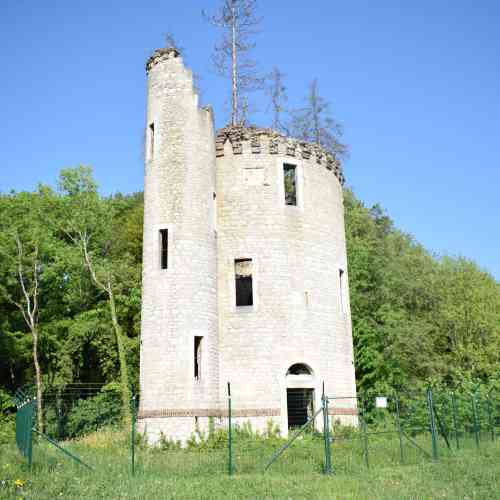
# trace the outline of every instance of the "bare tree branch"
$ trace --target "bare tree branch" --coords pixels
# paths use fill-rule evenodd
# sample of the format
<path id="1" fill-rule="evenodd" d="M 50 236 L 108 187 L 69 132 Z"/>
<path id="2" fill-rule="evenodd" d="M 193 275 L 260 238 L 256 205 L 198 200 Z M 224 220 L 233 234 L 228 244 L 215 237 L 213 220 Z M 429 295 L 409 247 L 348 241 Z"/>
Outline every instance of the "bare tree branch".
<path id="1" fill-rule="evenodd" d="M 270 98 L 273 117 L 271 125 L 273 129 L 289 135 L 289 131 L 282 119 L 282 114 L 286 112 L 285 104 L 288 99 L 286 92 L 286 88 L 284 84 L 284 79 L 285 75 L 275 66 L 267 78 L 269 83 L 266 89 L 266 93 Z"/>
<path id="2" fill-rule="evenodd" d="M 261 22 L 261 18 L 256 17 L 257 0 L 222 0 L 222 5 L 215 14 L 210 16 L 203 12 L 203 16 L 210 24 L 224 30 L 220 41 L 215 45 L 212 60 L 216 72 L 220 75 L 231 79 L 231 125 L 241 124 L 247 118 L 244 113 L 248 111 L 248 100 L 245 95 L 250 91 L 262 88 L 263 79 L 256 74 L 256 62 L 248 56 L 255 45 L 251 38 L 258 32 L 257 28 Z"/>
<path id="3" fill-rule="evenodd" d="M 349 147 L 341 141 L 343 134 L 343 127 L 331 114 L 330 103 L 320 96 L 319 92 L 317 79 L 314 79 L 310 84 L 305 107 L 291 111 L 291 122 L 290 127 L 292 135 L 302 140 L 310 142 L 314 142 L 333 154 L 340 158 L 345 158 L 349 156 Z"/>
<path id="4" fill-rule="evenodd" d="M 27 284 L 28 278 L 26 275 L 24 265 L 24 250 L 22 242 L 18 232 L 16 230 L 14 237 L 16 243 L 17 255 L 17 272 L 18 278 L 25 304 L 19 303 L 9 296 L 9 301 L 18 307 L 22 314 L 25 321 L 31 332 L 33 341 L 33 359 L 35 370 L 37 397 L 37 417 L 39 430 L 43 431 L 43 426 L 42 399 L 43 395 L 42 388 L 42 375 L 38 357 L 38 308 L 39 280 L 38 275 L 40 270 L 39 255 L 39 248 L 37 243 L 34 244 L 34 251 L 31 257 L 33 269 L 32 282 L 31 286 Z"/>

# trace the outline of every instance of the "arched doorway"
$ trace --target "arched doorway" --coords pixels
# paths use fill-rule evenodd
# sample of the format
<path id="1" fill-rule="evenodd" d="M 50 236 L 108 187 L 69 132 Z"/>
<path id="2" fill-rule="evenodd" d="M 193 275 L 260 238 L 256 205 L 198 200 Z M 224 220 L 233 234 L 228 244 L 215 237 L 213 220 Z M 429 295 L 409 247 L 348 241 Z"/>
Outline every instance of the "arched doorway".
<path id="1" fill-rule="evenodd" d="M 290 366 L 286 375 L 287 406 L 288 424 L 288 429 L 300 427 L 306 423 L 314 414 L 314 375 L 313 371 L 307 364 L 301 363 L 297 363 Z"/>

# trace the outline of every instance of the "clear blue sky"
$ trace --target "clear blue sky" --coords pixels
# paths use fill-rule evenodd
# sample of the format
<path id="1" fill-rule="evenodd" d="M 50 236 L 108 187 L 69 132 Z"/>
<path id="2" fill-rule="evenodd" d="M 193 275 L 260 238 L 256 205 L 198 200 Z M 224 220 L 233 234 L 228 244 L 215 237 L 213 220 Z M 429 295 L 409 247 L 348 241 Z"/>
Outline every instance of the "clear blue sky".
<path id="1" fill-rule="evenodd" d="M 500 279 L 500 2 L 495 0 L 350 1 L 318 0 L 307 2 L 276 0 L 261 0 L 260 13 L 265 16 L 255 55 L 264 73 L 276 65 L 287 74 L 290 105 L 298 106 L 310 80 L 317 76 L 322 94 L 332 102 L 336 117 L 343 122 L 353 157 L 344 165 L 348 183 L 368 206 L 379 201 L 398 226 L 434 252 L 468 256 Z M 80 164 L 92 165 L 103 193 L 139 191 L 143 189 L 142 142 L 145 114 L 145 60 L 155 48 L 163 45 L 163 32 L 172 31 L 187 52 L 187 63 L 202 77 L 203 101 L 214 105 L 218 126 L 224 125 L 227 84 L 210 71 L 210 54 L 217 32 L 203 22 L 200 9 L 215 9 L 219 0 L 0 0 L 0 191 L 31 189 L 40 181 L 53 184 L 60 168 Z M 262 111 L 253 116 L 257 125 L 268 125 L 265 97 L 256 95 L 253 103 Z"/>

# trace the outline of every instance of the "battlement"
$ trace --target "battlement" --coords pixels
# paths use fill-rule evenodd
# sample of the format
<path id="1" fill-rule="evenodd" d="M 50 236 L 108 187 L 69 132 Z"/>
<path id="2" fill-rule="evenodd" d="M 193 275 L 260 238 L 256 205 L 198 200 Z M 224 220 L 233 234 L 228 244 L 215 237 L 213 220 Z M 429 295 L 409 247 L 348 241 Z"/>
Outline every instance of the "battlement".
<path id="1" fill-rule="evenodd" d="M 328 170 L 332 171 L 342 185 L 345 181 L 340 161 L 332 154 L 324 150 L 321 146 L 285 136 L 274 130 L 269 128 L 248 127 L 238 126 L 228 126 L 218 130 L 216 137 L 216 157 L 224 157 L 224 145 L 228 140 L 231 144 L 233 155 L 243 154 L 243 143 L 249 143 L 249 147 L 245 148 L 253 154 L 267 153 L 272 155 L 276 154 L 309 160 L 313 158 L 318 165 L 321 165 Z M 267 147 L 267 152 L 263 149 Z"/>
<path id="2" fill-rule="evenodd" d="M 162 48 L 155 50 L 153 54 L 149 57 L 146 63 L 146 72 L 149 72 L 150 69 L 157 64 L 162 61 L 179 57 L 181 53 L 174 47 L 170 47 L 166 48 Z"/>

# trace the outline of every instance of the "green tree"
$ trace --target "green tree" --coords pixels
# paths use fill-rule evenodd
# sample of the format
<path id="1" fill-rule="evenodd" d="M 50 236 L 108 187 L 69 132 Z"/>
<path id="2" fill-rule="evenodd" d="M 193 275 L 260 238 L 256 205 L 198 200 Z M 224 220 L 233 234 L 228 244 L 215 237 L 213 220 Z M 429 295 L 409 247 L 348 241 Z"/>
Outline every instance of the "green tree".
<path id="1" fill-rule="evenodd" d="M 130 410 L 129 406 L 131 397 L 129 379 L 129 370 L 126 353 L 126 339 L 118 319 L 116 299 L 116 295 L 127 275 L 128 267 L 126 259 L 118 260 L 112 258 L 112 248 L 114 239 L 113 228 L 114 211 L 112 206 L 104 201 L 98 194 L 96 184 L 92 177 L 92 170 L 88 167 L 81 167 L 73 169 L 65 169 L 61 171 L 59 181 L 59 189 L 65 196 L 63 207 L 64 211 L 67 215 L 62 223 L 61 227 L 66 235 L 79 251 L 81 255 L 83 264 L 88 272 L 95 287 L 106 295 L 112 326 L 114 330 L 120 368 L 123 413 L 125 421 L 130 420 Z"/>
<path id="2" fill-rule="evenodd" d="M 50 273 L 57 251 L 54 235 L 45 222 L 45 214 L 50 205 L 53 194 L 49 189 L 41 188 L 36 193 L 22 193 L 3 197 L 0 206 L 0 254 L 2 258 L 2 266 L 0 272 L 0 294 L 4 299 L 18 310 L 31 334 L 32 342 L 32 359 L 34 368 L 38 413 L 38 428 L 43 431 L 43 376 L 40 360 L 40 320 L 41 310 L 47 302 L 45 295 L 47 287 L 46 276 Z"/>

